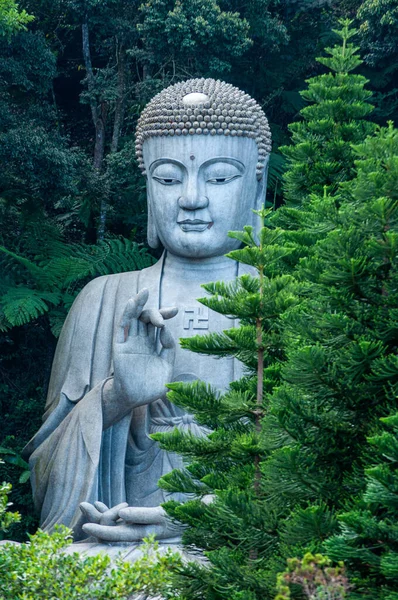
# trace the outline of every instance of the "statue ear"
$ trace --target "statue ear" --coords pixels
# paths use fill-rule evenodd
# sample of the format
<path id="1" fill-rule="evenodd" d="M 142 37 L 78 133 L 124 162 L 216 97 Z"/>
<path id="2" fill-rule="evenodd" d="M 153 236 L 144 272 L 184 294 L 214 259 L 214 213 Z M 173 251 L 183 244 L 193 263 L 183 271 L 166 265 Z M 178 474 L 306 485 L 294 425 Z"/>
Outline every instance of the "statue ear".
<path id="1" fill-rule="evenodd" d="M 266 198 L 267 182 L 268 177 L 269 155 L 268 155 L 264 164 L 263 172 L 260 180 L 257 181 L 256 195 L 255 202 L 253 208 L 256 210 L 261 210 L 261 209 L 265 203 Z M 258 232 L 260 227 L 260 220 L 258 216 L 253 212 L 253 219 L 252 224 L 255 232 Z"/>
<path id="2" fill-rule="evenodd" d="M 158 236 L 155 222 L 153 217 L 152 210 L 152 205 L 151 200 L 148 193 L 147 197 L 148 209 L 147 235 L 147 240 L 150 247 L 155 249 L 160 246 L 160 240 Z"/>

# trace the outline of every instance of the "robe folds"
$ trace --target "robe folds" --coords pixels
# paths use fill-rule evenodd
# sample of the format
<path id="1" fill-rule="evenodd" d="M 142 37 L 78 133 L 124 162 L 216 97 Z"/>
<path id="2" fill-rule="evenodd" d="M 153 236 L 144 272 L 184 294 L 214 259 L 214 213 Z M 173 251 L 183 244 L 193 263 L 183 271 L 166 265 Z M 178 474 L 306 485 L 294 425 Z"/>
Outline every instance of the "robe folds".
<path id="1" fill-rule="evenodd" d="M 102 392 L 104 384 L 112 375 L 112 351 L 114 334 L 128 300 L 143 288 L 149 288 L 148 308 L 159 308 L 159 289 L 163 258 L 157 264 L 142 271 L 99 277 L 88 284 L 77 297 L 66 319 L 55 353 L 43 425 L 25 449 L 24 455 L 30 457 L 31 480 L 35 505 L 40 514 L 41 528 L 51 531 L 55 524 L 63 524 L 74 529 L 75 541 L 85 537 L 81 528 L 84 520 L 78 505 L 83 501 L 92 502 L 100 500 L 110 507 L 126 501 L 132 506 L 157 506 L 168 496 L 157 487 L 157 480 L 170 470 L 181 466 L 181 458 L 162 451 L 147 435 L 154 431 L 166 431 L 178 427 L 198 435 L 203 434 L 191 418 L 165 400 L 158 400 L 150 406 L 141 406 L 104 431 L 102 421 Z"/>
<path id="2" fill-rule="evenodd" d="M 157 484 L 161 477 L 175 468 L 183 467 L 182 457 L 163 450 L 148 435 L 160 431 L 172 431 L 175 427 L 201 437 L 210 431 L 196 424 L 191 416 L 165 399 L 159 399 L 148 405 L 138 407 L 111 427 L 103 431 L 102 396 L 104 384 L 113 374 L 113 339 L 128 300 L 145 287 L 150 293 L 145 308 L 160 308 L 162 280 L 166 253 L 156 264 L 144 270 L 100 277 L 90 282 L 78 295 L 68 315 L 61 333 L 54 358 L 43 425 L 24 450 L 24 456 L 29 457 L 32 487 L 35 506 L 40 515 L 40 523 L 43 530 L 51 531 L 56 524 L 63 524 L 73 529 L 76 542 L 86 537 L 82 529 L 85 519 L 79 508 L 80 503 L 101 501 L 110 507 L 126 501 L 130 506 L 145 507 L 157 506 L 170 498 L 170 494 L 160 489 Z M 229 382 L 242 377 L 242 365 L 237 359 L 218 359 L 217 369 L 227 369 Z M 245 272 L 254 274 L 250 267 L 238 265 L 235 276 Z M 172 494 L 173 499 L 184 501 L 184 495 Z M 229 328 L 232 324 L 227 318 L 221 329 Z M 177 380 L 186 380 L 179 370 Z"/>

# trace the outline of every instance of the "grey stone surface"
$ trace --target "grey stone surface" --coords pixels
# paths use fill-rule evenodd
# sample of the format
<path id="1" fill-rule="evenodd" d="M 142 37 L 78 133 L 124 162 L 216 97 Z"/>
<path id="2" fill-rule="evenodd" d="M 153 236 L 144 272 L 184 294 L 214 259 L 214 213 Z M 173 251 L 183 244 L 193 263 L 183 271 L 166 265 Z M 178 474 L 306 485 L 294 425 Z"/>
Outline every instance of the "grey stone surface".
<path id="1" fill-rule="evenodd" d="M 241 375 L 241 365 L 235 360 L 200 356 L 181 349 L 177 339 L 205 332 L 221 331 L 234 325 L 233 321 L 201 306 L 196 299 L 204 295 L 201 284 L 216 280 L 231 281 L 242 272 L 234 262 L 224 257 L 225 253 L 238 247 L 239 242 L 226 235 L 256 221 L 251 209 L 260 209 L 264 199 L 268 154 L 264 160 L 260 178 L 258 164 L 260 148 L 256 136 L 154 135 L 145 137 L 142 144 L 142 158 L 147 178 L 148 214 L 148 239 L 152 246 L 162 245 L 165 251 L 157 264 L 142 271 L 101 277 L 88 284 L 77 298 L 66 320 L 55 355 L 43 426 L 27 446 L 35 504 L 41 515 L 41 526 L 49 531 L 59 522 L 73 528 L 76 541 L 90 537 L 105 542 L 138 542 L 153 533 L 165 546 L 178 543 L 180 532 L 168 521 L 160 504 L 172 496 L 156 486 L 160 477 L 171 470 L 183 466 L 180 457 L 163 451 L 149 437 L 150 433 L 176 428 L 201 436 L 209 432 L 194 422 L 193 417 L 167 401 L 165 383 L 172 381 L 204 380 L 221 390 Z M 197 93 L 203 93 L 203 84 L 197 84 Z"/>

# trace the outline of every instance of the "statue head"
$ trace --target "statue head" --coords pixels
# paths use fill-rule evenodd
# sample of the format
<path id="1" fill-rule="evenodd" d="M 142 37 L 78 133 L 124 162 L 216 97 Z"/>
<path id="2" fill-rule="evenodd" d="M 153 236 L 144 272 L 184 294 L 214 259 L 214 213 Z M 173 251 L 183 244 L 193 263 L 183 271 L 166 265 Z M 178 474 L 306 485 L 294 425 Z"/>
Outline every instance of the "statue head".
<path id="1" fill-rule="evenodd" d="M 271 149 L 271 136 L 267 120 L 260 106 L 249 96 L 232 85 L 210 79 L 193 79 L 170 86 L 154 97 L 142 113 L 137 126 L 136 151 L 140 168 L 147 178 L 148 214 L 148 242 L 151 247 L 157 247 L 160 242 L 172 253 L 193 258 L 200 258 L 221 255 L 237 247 L 237 241 L 227 237 L 228 231 L 242 229 L 244 225 L 256 223 L 252 209 L 259 209 L 264 201 L 269 154 Z"/>

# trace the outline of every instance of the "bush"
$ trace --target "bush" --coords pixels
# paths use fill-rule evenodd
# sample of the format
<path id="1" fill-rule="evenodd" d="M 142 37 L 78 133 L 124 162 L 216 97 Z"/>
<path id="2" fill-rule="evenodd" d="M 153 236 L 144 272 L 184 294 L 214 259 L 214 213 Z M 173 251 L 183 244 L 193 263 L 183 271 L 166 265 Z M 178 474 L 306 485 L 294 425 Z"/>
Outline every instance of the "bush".
<path id="1" fill-rule="evenodd" d="M 132 564 L 118 559 L 113 563 L 108 555 L 100 554 L 88 557 L 84 557 L 75 552 L 69 555 L 61 551 L 72 542 L 72 531 L 60 525 L 52 535 L 39 530 L 35 535 L 30 536 L 30 542 L 22 544 L 5 544 L 0 551 L 0 600 L 72 600 L 132 600 L 138 592 L 154 595 L 161 594 L 162 598 L 170 600 L 177 600 L 173 593 L 171 570 L 177 568 L 181 561 L 180 556 L 170 551 L 161 556 L 157 550 L 157 544 L 148 539 L 143 547 L 143 557 Z"/>

